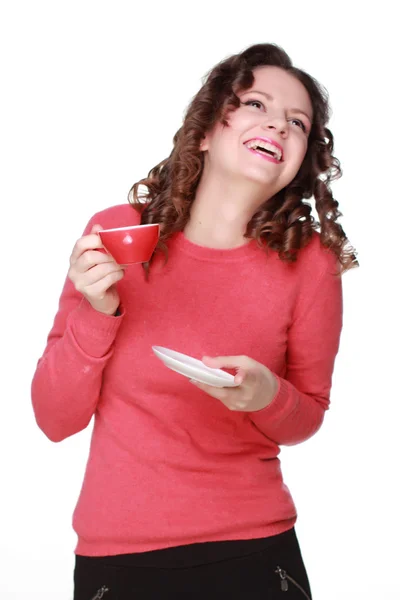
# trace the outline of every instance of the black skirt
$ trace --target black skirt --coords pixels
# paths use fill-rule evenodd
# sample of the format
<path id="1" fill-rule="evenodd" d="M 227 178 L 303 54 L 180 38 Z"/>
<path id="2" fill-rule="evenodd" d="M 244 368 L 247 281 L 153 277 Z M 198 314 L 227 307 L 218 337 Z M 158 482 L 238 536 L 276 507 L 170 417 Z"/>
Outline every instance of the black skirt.
<path id="1" fill-rule="evenodd" d="M 302 600 L 311 598 L 311 592 L 295 531 L 293 529 L 282 534 L 262 539 L 200 543 L 136 554 L 101 557 L 76 556 L 74 579 L 75 585 L 74 600 L 257 600 Z"/>

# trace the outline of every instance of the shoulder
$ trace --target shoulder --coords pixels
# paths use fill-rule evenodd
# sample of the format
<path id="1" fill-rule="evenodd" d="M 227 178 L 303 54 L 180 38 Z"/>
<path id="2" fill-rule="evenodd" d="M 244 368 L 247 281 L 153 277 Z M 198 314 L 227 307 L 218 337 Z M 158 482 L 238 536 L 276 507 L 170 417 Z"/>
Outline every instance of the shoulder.
<path id="1" fill-rule="evenodd" d="M 320 235 L 318 232 L 314 231 L 310 242 L 303 248 L 299 251 L 297 263 L 298 269 L 310 276 L 312 275 L 315 277 L 323 276 L 325 273 L 330 274 L 338 274 L 339 266 L 338 260 L 334 252 L 322 245 Z"/>
<path id="2" fill-rule="evenodd" d="M 105 229 L 130 226 L 139 225 L 141 218 L 139 213 L 130 203 L 124 203 L 126 204 L 115 205 L 94 214 L 90 220 L 91 224 L 99 224 Z"/>

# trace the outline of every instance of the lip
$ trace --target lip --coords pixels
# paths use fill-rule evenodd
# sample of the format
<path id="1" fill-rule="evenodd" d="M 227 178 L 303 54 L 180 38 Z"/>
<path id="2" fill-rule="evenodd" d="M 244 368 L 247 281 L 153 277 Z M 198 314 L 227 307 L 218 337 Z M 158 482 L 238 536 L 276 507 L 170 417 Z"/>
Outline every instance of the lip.
<path id="1" fill-rule="evenodd" d="M 270 144 L 274 146 L 281 151 L 281 160 L 279 161 L 274 161 L 280 163 L 284 161 L 284 152 L 282 146 L 271 138 L 270 138 L 258 136 L 250 138 L 244 142 L 244 145 L 251 141 L 255 140 L 259 140 Z"/>

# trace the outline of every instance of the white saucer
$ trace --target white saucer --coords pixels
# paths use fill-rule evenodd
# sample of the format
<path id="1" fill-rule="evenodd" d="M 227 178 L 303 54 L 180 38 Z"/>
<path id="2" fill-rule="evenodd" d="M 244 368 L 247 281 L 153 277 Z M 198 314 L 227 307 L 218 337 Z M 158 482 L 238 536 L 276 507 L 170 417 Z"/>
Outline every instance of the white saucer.
<path id="1" fill-rule="evenodd" d="M 165 348 L 153 345 L 152 349 L 156 356 L 169 368 L 174 371 L 191 379 L 216 387 L 236 387 L 239 385 L 234 382 L 234 376 L 219 369 L 210 368 L 205 365 L 201 361 L 181 353 Z"/>

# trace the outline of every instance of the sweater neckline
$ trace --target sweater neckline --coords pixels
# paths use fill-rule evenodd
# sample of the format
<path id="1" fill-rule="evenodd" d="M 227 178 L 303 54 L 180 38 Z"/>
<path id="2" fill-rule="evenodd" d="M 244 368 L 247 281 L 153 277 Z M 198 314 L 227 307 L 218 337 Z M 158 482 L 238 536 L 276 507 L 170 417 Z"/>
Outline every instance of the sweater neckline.
<path id="1" fill-rule="evenodd" d="M 185 235 L 183 231 L 180 231 L 171 238 L 174 248 L 180 252 L 200 260 L 217 262 L 238 261 L 254 258 L 259 254 L 261 250 L 256 240 L 252 240 L 238 247 L 226 249 L 222 249 L 199 245 L 189 240 Z"/>

